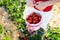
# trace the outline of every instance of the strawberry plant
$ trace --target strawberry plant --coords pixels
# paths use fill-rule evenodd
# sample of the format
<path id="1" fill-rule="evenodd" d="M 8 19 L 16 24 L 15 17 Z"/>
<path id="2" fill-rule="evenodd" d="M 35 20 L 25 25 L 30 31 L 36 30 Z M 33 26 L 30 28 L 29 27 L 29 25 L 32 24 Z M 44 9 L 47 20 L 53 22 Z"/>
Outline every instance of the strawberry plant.
<path id="1" fill-rule="evenodd" d="M 22 31 L 19 29 L 25 30 L 26 29 L 25 20 L 23 18 L 23 13 L 25 6 L 26 2 L 23 0 L 0 0 L 0 6 L 5 8 L 6 12 L 7 11 L 10 16 L 9 18 L 12 19 L 10 20 L 14 22 L 14 24 L 17 24 L 19 30 Z"/>
<path id="2" fill-rule="evenodd" d="M 60 28 L 56 28 L 52 29 L 49 27 L 49 28 L 46 32 L 43 37 L 43 40 L 60 40 Z"/>
<path id="3" fill-rule="evenodd" d="M 1 23 L 0 26 L 0 34 L 2 34 L 3 30 Z"/>
<path id="4" fill-rule="evenodd" d="M 11 40 L 9 36 L 5 36 L 2 40 Z"/>

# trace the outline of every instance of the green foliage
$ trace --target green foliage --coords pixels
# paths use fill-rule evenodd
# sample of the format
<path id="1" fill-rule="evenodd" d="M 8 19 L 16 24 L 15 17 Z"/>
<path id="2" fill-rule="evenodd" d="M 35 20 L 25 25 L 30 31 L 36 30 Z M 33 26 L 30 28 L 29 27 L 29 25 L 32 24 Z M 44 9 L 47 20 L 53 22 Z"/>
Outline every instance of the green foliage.
<path id="1" fill-rule="evenodd" d="M 28 39 L 30 40 L 42 40 L 41 37 L 42 39 L 42 35 L 40 34 L 36 34 L 38 35 L 33 35 L 33 36 Z"/>
<path id="2" fill-rule="evenodd" d="M 55 28 L 53 29 L 49 29 L 46 31 L 46 35 L 44 36 L 46 36 L 46 40 L 60 40 L 60 28 Z"/>
<path id="3" fill-rule="evenodd" d="M 1 23 L 0 26 L 0 34 L 2 34 L 3 30 Z"/>
<path id="4" fill-rule="evenodd" d="M 11 40 L 9 36 L 6 36 L 2 39 L 5 40 Z"/>
<path id="5" fill-rule="evenodd" d="M 24 30 L 23 29 L 25 30 L 26 28 L 25 20 L 23 18 L 23 13 L 25 6 L 26 3 L 25 0 L 0 0 L 0 6 L 5 8 L 5 10 L 9 13 L 10 17 L 11 20 L 15 22 L 14 23 L 18 25 L 18 29 L 21 31 L 20 29 Z"/>

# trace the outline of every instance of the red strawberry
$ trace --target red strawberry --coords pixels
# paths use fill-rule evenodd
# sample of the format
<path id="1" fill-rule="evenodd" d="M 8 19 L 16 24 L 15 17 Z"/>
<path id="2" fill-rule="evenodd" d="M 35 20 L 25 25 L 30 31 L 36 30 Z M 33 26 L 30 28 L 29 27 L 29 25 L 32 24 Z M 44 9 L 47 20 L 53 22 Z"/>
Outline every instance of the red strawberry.
<path id="1" fill-rule="evenodd" d="M 47 0 L 35 0 L 35 2 L 44 1 L 49 1 Z"/>
<path id="2" fill-rule="evenodd" d="M 30 20 L 26 20 L 30 23 L 34 22 L 31 20 Z"/>
<path id="3" fill-rule="evenodd" d="M 38 21 L 40 19 L 37 17 L 35 17 L 35 20 Z"/>
<path id="4" fill-rule="evenodd" d="M 53 5 L 49 6 L 48 6 L 42 11 L 46 12 L 50 11 L 52 9 Z"/>
<path id="5" fill-rule="evenodd" d="M 41 15 L 38 14 L 34 12 L 32 13 L 27 17 L 27 21 L 31 24 L 35 24 L 41 21 L 41 17 L 42 19 Z"/>
<path id="6" fill-rule="evenodd" d="M 47 0 L 39 0 L 42 1 L 49 1 Z"/>
<path id="7" fill-rule="evenodd" d="M 34 19 L 33 24 L 36 24 L 36 21 Z"/>
<path id="8" fill-rule="evenodd" d="M 24 37 L 24 40 L 28 40 L 28 38 L 26 37 Z"/>
<path id="9" fill-rule="evenodd" d="M 33 17 L 29 16 L 28 15 L 27 20 L 32 20 L 32 18 Z"/>
<path id="10" fill-rule="evenodd" d="M 36 23 L 39 23 L 39 21 L 36 21 Z"/>
<path id="11" fill-rule="evenodd" d="M 33 7 L 37 10 L 40 10 L 35 6 Z"/>

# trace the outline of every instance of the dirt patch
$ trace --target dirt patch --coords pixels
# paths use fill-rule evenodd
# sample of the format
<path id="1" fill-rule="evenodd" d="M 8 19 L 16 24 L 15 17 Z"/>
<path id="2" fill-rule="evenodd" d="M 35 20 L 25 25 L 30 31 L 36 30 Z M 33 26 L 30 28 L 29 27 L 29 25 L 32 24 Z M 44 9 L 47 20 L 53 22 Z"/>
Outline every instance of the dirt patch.
<path id="1" fill-rule="evenodd" d="M 18 32 L 17 27 L 12 23 L 13 22 L 8 19 L 9 15 L 8 14 L 4 9 L 3 7 L 1 8 L 0 6 L 0 24 L 2 24 L 3 28 L 4 31 L 2 35 L 3 37 L 0 36 L 0 40 L 2 40 L 2 39 L 5 35 L 10 37 L 11 39 L 12 40 L 18 40 Z"/>

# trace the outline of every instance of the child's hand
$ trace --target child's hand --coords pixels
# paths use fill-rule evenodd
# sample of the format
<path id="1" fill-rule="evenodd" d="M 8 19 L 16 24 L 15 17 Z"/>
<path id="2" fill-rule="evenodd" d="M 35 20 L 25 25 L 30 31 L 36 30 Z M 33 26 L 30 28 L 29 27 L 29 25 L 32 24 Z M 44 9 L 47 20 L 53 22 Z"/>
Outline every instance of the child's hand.
<path id="1" fill-rule="evenodd" d="M 36 6 L 36 8 L 40 9 L 38 10 L 43 10 L 44 9 L 48 6 L 53 5 L 58 2 L 60 2 L 60 0 L 49 0 L 44 2 L 42 1 L 36 2 L 38 3 L 33 3 L 34 0 L 26 0 L 28 6 L 32 7 Z"/>
<path id="2" fill-rule="evenodd" d="M 60 2 L 60 0 L 50 0 L 48 1 L 43 2 L 41 1 L 37 2 L 35 5 L 39 10 L 43 10 L 44 9 L 48 6 L 53 5 L 56 3 Z"/>

